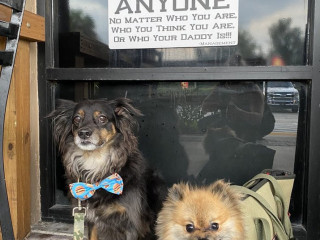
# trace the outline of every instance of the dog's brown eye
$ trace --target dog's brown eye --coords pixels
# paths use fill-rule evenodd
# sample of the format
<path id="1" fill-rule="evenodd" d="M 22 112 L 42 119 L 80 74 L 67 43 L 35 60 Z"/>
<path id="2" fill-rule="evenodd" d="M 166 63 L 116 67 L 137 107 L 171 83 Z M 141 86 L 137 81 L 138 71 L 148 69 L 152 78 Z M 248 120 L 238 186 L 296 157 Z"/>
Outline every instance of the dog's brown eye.
<path id="1" fill-rule="evenodd" d="M 217 223 L 211 223 L 211 230 L 214 230 L 215 231 L 219 229 L 219 224 Z"/>
<path id="2" fill-rule="evenodd" d="M 73 121 L 75 124 L 79 124 L 81 119 L 79 116 L 75 116 L 73 119 Z"/>
<path id="3" fill-rule="evenodd" d="M 193 224 L 187 224 L 186 226 L 186 230 L 189 234 L 190 233 L 194 232 L 195 229 Z"/>
<path id="4" fill-rule="evenodd" d="M 107 120 L 106 116 L 101 115 L 100 117 L 99 115 L 99 120 L 102 124 L 103 123 L 107 122 Z"/>

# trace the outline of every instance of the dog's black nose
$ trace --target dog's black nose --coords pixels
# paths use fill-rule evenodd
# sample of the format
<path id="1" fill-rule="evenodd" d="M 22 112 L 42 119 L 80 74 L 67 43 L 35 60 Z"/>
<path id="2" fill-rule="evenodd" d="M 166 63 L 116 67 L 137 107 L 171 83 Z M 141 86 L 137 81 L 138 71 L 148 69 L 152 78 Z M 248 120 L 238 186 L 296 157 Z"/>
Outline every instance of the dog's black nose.
<path id="1" fill-rule="evenodd" d="M 82 139 L 86 139 L 90 137 L 92 135 L 92 131 L 87 129 L 82 129 L 84 130 L 80 130 L 78 133 L 78 136 Z"/>
<path id="2" fill-rule="evenodd" d="M 198 238 L 198 240 L 208 240 L 208 238 Z"/>

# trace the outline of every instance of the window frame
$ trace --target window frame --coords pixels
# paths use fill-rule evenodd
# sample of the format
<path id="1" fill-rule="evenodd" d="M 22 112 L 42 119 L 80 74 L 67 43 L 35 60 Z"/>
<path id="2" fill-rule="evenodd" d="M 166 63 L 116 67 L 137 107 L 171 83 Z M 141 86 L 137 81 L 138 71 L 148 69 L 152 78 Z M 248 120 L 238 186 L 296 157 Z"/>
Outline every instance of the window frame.
<path id="1" fill-rule="evenodd" d="M 84 81 L 88 82 L 97 81 L 113 82 L 118 81 L 142 82 L 167 81 L 208 81 L 235 80 L 239 81 L 254 80 L 298 80 L 310 82 L 310 93 L 308 97 L 308 106 L 306 120 L 306 132 L 301 133 L 301 142 L 305 142 L 305 148 L 301 149 L 299 163 L 303 167 L 297 173 L 301 181 L 296 183 L 303 194 L 299 200 L 301 217 L 298 225 L 294 226 L 295 232 L 304 239 L 320 239 L 320 213 L 316 210 L 320 205 L 320 181 L 318 177 L 320 170 L 320 128 L 319 124 L 320 120 L 320 14 L 320 2 L 315 0 L 309 0 L 308 5 L 309 11 L 307 33 L 307 66 L 284 66 L 280 67 L 268 66 L 249 67 L 245 66 L 237 67 L 181 67 L 145 68 L 58 68 L 58 21 L 57 17 L 58 10 L 57 1 L 51 0 L 38 1 L 38 12 L 46 18 L 46 44 L 38 44 L 39 56 L 38 60 L 39 66 L 40 140 L 41 208 L 43 220 L 65 220 L 66 208 L 55 204 L 55 194 L 54 190 L 55 176 L 55 146 L 52 139 L 52 127 L 50 121 L 45 117 L 54 107 L 55 84 L 64 81 Z M 295 197 L 300 196 L 301 192 L 293 192 Z"/>

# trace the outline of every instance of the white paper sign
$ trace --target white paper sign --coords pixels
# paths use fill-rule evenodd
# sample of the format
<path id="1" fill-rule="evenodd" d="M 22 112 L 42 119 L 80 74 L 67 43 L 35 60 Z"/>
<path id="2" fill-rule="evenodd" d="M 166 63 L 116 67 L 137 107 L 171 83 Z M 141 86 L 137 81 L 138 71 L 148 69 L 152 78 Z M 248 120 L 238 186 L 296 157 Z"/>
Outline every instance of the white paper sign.
<path id="1" fill-rule="evenodd" d="M 197 47 L 218 46 L 229 46 L 238 44 L 238 12 L 239 0 L 108 0 L 108 13 L 109 47 L 112 49 L 130 49 L 155 48 Z"/>

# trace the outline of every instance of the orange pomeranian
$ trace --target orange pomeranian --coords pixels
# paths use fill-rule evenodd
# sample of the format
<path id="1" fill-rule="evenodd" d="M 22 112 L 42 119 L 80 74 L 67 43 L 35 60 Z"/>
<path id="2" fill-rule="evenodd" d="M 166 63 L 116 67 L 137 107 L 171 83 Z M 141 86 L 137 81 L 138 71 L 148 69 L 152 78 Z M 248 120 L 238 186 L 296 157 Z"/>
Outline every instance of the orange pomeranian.
<path id="1" fill-rule="evenodd" d="M 245 240 L 244 221 L 244 217 L 241 208 L 241 196 L 230 187 L 230 185 L 222 180 L 220 180 L 206 187 L 193 187 L 185 183 L 176 184 L 170 189 L 166 200 L 163 207 L 158 216 L 156 228 L 156 233 L 159 240 Z"/>

